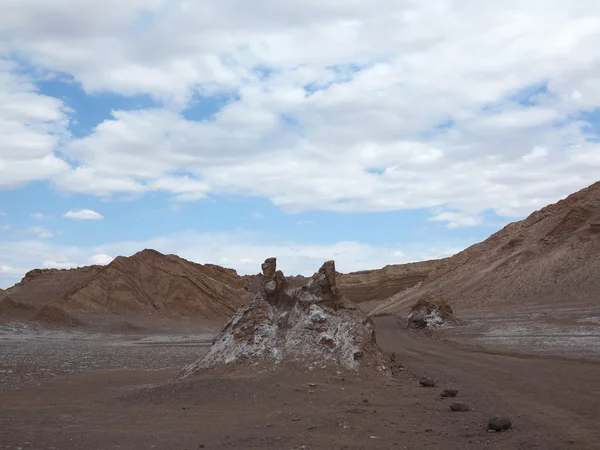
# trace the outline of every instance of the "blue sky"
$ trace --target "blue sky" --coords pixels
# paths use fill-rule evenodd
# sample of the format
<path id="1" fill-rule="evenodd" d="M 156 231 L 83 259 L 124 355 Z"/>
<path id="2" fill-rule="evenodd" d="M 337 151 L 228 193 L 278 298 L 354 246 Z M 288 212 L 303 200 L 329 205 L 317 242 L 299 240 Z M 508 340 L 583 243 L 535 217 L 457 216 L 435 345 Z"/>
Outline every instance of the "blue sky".
<path id="1" fill-rule="evenodd" d="M 334 258 L 342 272 L 450 255 L 483 239 L 507 224 L 596 181 L 600 172 L 600 86 L 600 13 L 592 0 L 576 7 L 560 2 L 550 11 L 544 2 L 485 5 L 447 0 L 433 4 L 353 2 L 304 0 L 283 7 L 261 0 L 249 11 L 233 0 L 195 4 L 174 0 L 106 0 L 92 4 L 79 0 L 53 5 L 38 0 L 12 3 L 0 21 L 0 266 L 0 289 L 13 285 L 32 267 L 68 268 L 110 260 L 149 247 L 197 261 L 221 264 L 245 273 L 256 273 L 263 258 L 276 255 L 287 273 L 312 273 L 324 260 Z"/>

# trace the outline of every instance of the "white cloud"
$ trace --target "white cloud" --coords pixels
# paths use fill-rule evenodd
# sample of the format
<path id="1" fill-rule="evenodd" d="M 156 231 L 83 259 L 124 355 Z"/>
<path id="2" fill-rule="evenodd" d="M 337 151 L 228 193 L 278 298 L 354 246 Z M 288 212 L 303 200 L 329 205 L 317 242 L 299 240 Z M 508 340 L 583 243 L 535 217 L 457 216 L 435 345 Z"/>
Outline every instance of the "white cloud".
<path id="1" fill-rule="evenodd" d="M 0 43 L 0 134 L 2 138 L 2 145 L 0 149 L 0 189 L 17 187 L 31 181 L 47 179 L 67 171 L 70 166 L 53 152 L 67 133 L 66 129 L 68 121 L 63 102 L 55 98 L 40 94 L 27 77 L 19 73 L 17 65 L 2 58 L 2 47 Z M 0 22 L 0 36 L 2 36 L 2 26 Z"/>
<path id="2" fill-rule="evenodd" d="M 28 227 L 28 232 L 33 234 L 37 236 L 39 238 L 45 239 L 50 238 L 54 236 L 53 233 L 44 227 L 40 226 L 33 226 L 29 228 Z"/>
<path id="3" fill-rule="evenodd" d="M 63 217 L 75 220 L 100 220 L 104 219 L 104 216 L 92 210 L 86 209 L 79 210 L 71 210 L 64 214 Z"/>
<path id="4" fill-rule="evenodd" d="M 45 217 L 45 215 L 41 213 L 38 212 L 31 215 L 34 219 L 39 220 L 43 220 Z"/>
<path id="5" fill-rule="evenodd" d="M 525 155 L 521 158 L 525 161 L 533 161 L 543 159 L 547 157 L 548 155 L 548 149 L 544 147 L 537 146 L 533 148 L 533 150 L 529 153 Z"/>
<path id="6" fill-rule="evenodd" d="M 108 255 L 104 254 L 97 254 L 89 258 L 89 263 L 93 265 L 106 265 L 110 263 L 114 258 Z"/>
<path id="7" fill-rule="evenodd" d="M 479 215 L 471 215 L 466 213 L 460 212 L 455 212 L 447 211 L 445 212 L 441 212 L 429 218 L 430 221 L 436 221 L 447 222 L 447 227 L 452 228 L 467 227 L 481 225 L 483 222 L 483 217 Z"/>
<path id="8" fill-rule="evenodd" d="M 43 268 L 69 269 L 71 269 L 77 267 L 77 264 L 67 261 L 66 261 L 44 260 L 42 264 Z"/>
<path id="9" fill-rule="evenodd" d="M 11 229 L 11 225 L 9 224 L 5 224 L 2 226 L 2 230 L 5 231 L 9 231 Z"/>
<path id="10" fill-rule="evenodd" d="M 251 4 L 237 0 L 191 2 L 176 0 L 108 0 L 91 6 L 83 0 L 65 0 L 51 7 L 41 0 L 13 1 L 0 18 L 0 55 L 20 54 L 44 77 L 60 72 L 72 76 L 89 93 L 150 94 L 160 105 L 146 110 L 115 111 L 88 136 L 75 139 L 67 135 L 68 112 L 61 100 L 39 94 L 14 63 L 3 61 L 0 74 L 0 131 L 9 144 L 0 150 L 0 188 L 48 178 L 61 190 L 104 196 L 136 196 L 153 191 L 169 192 L 177 201 L 192 201 L 214 195 L 234 193 L 265 197 L 286 210 L 381 211 L 414 208 L 446 207 L 456 216 L 433 216 L 456 227 L 479 223 L 481 213 L 489 208 L 502 215 L 519 216 L 596 181 L 600 166 L 600 146 L 577 117 L 600 106 L 599 63 L 592 57 L 600 46 L 600 13 L 594 0 L 574 2 L 487 2 L 444 0 L 433 2 L 359 2 L 302 0 L 286 4 L 263 0 Z M 209 121 L 187 121 L 180 112 L 187 106 L 209 99 L 212 94 L 228 94 L 232 100 Z"/>

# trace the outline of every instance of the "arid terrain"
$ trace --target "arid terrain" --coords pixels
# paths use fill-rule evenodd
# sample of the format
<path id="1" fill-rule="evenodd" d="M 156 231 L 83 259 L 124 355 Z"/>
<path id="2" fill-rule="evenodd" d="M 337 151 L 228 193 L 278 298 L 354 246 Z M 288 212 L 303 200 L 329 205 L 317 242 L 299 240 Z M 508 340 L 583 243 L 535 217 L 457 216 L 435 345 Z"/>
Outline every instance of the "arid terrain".
<path id="1" fill-rule="evenodd" d="M 67 270 L 34 270 L 15 286 L 0 293 L 0 449 L 111 449 L 116 448 L 197 449 L 507 449 L 597 449 L 600 438 L 600 284 L 600 184 L 596 184 L 495 233 L 489 239 L 447 259 L 346 274 L 338 274 L 330 261 L 311 277 L 286 277 L 265 262 L 262 274 L 242 277 L 230 269 L 198 264 L 149 250 L 117 259 L 109 265 Z M 458 321 L 418 331 L 407 328 L 407 312 L 419 298 L 442 296 L 452 307 Z M 489 432 L 486 427 L 491 416 L 509 416 L 513 426 L 504 432 Z M 384 372 L 352 370 L 353 366 L 385 367 Z M 445 388 L 458 389 L 456 399 L 440 396 Z M 320 355 L 339 367 L 318 367 Z M 451 403 L 464 403 L 466 411 L 451 411 Z M 435 387 L 422 387 L 421 378 L 431 378 Z M 255 292 L 265 297 L 250 303 Z M 358 309 L 372 313 L 368 320 Z M 194 367 L 182 377 L 183 367 Z M 370 341 L 373 331 L 378 346 Z"/>

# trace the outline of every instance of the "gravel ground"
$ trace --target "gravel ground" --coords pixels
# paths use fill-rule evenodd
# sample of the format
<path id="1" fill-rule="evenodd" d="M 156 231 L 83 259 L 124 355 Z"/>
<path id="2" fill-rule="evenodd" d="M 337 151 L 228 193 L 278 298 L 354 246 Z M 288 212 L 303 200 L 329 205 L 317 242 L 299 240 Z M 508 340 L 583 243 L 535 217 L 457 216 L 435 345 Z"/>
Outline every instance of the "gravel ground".
<path id="1" fill-rule="evenodd" d="M 0 335 L 0 391 L 18 388 L 25 383 L 52 378 L 62 375 L 100 370 L 143 370 L 148 371 L 168 369 L 178 369 L 194 361 L 204 354 L 210 344 L 212 335 L 201 334 L 195 335 L 169 336 L 156 335 L 151 336 L 103 335 L 85 335 L 80 333 L 56 332 L 49 331 L 25 333 L 21 328 L 8 334 L 5 326 L 4 333 Z"/>
<path id="2" fill-rule="evenodd" d="M 465 324 L 455 327 L 450 327 L 440 330 L 442 335 L 452 340 L 481 345 L 487 349 L 545 356 L 555 356 L 600 361 L 600 310 L 596 308 L 534 308 L 518 312 L 506 311 L 480 312 L 460 315 Z"/>

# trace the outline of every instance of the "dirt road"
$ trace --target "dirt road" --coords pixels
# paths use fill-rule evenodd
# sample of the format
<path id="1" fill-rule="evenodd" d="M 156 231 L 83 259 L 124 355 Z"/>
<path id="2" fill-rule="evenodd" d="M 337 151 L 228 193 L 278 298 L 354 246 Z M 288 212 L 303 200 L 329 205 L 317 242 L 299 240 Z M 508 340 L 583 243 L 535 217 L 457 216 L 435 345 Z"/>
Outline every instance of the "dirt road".
<path id="1" fill-rule="evenodd" d="M 517 427 L 525 425 L 539 429 L 540 436 L 551 431 L 560 436 L 566 448 L 572 448 L 576 444 L 582 448 L 600 449 L 600 430 L 597 423 L 600 418 L 600 363 L 549 357 L 530 357 L 494 354 L 476 350 L 470 350 L 447 343 L 401 328 L 394 317 L 376 318 L 378 344 L 385 351 L 396 352 L 399 358 L 417 375 L 431 376 L 443 384 L 455 384 L 463 393 L 473 393 L 477 408 L 490 414 L 502 413 L 514 418 Z"/>

